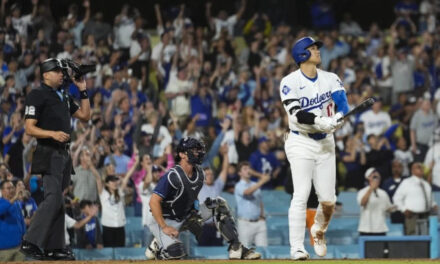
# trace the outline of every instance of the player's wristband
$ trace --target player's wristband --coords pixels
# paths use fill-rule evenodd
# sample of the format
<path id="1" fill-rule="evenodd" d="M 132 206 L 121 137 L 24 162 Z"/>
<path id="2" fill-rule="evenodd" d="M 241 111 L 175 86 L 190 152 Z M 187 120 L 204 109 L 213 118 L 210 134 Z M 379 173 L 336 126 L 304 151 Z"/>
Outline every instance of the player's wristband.
<path id="1" fill-rule="evenodd" d="M 88 99 L 88 94 L 87 90 L 83 90 L 85 91 L 80 91 L 80 99 Z"/>

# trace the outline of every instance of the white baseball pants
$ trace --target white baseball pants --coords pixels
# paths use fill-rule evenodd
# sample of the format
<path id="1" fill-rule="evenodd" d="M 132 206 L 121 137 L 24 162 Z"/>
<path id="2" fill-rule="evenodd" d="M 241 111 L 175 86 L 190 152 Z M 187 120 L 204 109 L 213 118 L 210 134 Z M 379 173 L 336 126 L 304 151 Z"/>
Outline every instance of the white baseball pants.
<path id="1" fill-rule="evenodd" d="M 328 212 L 325 216 L 321 204 L 334 204 L 336 201 L 335 190 L 336 172 L 335 145 L 333 135 L 327 135 L 327 137 L 321 140 L 314 140 L 304 133 L 296 134 L 290 132 L 285 143 L 285 149 L 287 157 L 291 166 L 294 192 L 290 207 L 288 212 L 289 222 L 289 237 L 291 248 L 291 255 L 298 249 L 303 249 L 306 224 L 306 213 L 307 201 L 310 193 L 312 181 L 313 183 L 320 203 L 315 217 L 315 222 L 321 230 L 326 231 L 330 218 Z"/>

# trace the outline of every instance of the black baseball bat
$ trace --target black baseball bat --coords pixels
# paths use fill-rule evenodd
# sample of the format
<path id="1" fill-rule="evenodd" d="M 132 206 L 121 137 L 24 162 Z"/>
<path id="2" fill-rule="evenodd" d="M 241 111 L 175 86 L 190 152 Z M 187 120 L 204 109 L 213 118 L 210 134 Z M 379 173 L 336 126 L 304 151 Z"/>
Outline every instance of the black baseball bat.
<path id="1" fill-rule="evenodd" d="M 365 100 L 360 104 L 348 112 L 341 118 L 337 121 L 341 121 L 341 120 L 346 118 L 352 115 L 356 114 L 360 112 L 362 112 L 370 107 L 374 104 L 375 100 L 375 99 L 371 97 Z"/>

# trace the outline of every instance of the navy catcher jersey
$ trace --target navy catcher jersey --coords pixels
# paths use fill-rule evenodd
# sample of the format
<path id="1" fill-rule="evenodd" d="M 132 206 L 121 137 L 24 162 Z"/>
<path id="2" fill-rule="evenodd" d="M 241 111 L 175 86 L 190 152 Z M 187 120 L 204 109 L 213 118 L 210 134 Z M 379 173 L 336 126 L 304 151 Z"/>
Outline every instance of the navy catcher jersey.
<path id="1" fill-rule="evenodd" d="M 162 176 L 154 190 L 155 193 L 163 198 L 161 205 L 164 218 L 172 219 L 178 221 L 183 221 L 191 210 L 194 208 L 194 204 L 203 185 L 204 181 L 204 174 L 202 169 L 197 165 L 194 169 L 194 174 L 192 179 L 189 179 L 179 164 L 172 168 L 163 176 Z"/>

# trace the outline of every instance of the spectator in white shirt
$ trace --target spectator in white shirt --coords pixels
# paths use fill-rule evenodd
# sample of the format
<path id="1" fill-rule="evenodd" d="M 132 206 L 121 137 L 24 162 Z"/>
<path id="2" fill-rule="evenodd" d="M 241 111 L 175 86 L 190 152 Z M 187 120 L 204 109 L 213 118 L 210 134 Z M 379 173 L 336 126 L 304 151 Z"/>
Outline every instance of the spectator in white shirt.
<path id="1" fill-rule="evenodd" d="M 116 49 L 122 49 L 125 56 L 123 57 L 128 57 L 128 52 L 132 40 L 131 36 L 134 30 L 135 30 L 135 26 L 133 18 L 129 15 L 130 7 L 127 3 L 122 7 L 120 15 L 115 17 L 114 24 L 114 32 L 115 36 L 114 47 Z"/>
<path id="2" fill-rule="evenodd" d="M 165 93 L 166 98 L 169 100 L 171 108 L 170 109 L 173 114 L 181 120 L 186 118 L 190 113 L 190 97 L 194 92 L 194 85 L 192 80 L 192 72 L 188 72 L 187 66 L 178 66 L 178 61 L 179 51 L 174 56 L 173 60 L 173 64 L 170 73 L 169 81 L 166 88 Z"/>
<path id="3" fill-rule="evenodd" d="M 151 58 L 153 63 L 152 65 L 156 71 L 158 78 L 162 81 L 165 86 L 168 81 L 166 79 L 169 73 L 171 62 L 175 52 L 176 52 L 177 48 L 172 42 L 172 32 L 166 29 L 160 36 L 160 42 L 153 47 Z"/>
<path id="4" fill-rule="evenodd" d="M 420 105 L 420 108 L 414 114 L 411 119 L 410 125 L 410 129 L 411 149 L 414 155 L 414 160 L 419 162 L 423 162 L 429 147 L 429 143 L 431 140 L 438 123 L 437 118 L 433 112 L 431 107 L 431 103 L 429 99 L 424 99 Z"/>
<path id="5" fill-rule="evenodd" d="M 153 192 L 161 176 L 162 171 L 160 167 L 156 165 L 150 164 L 152 165 L 147 166 L 146 172 L 146 176 L 144 178 L 142 183 L 138 187 L 138 192 L 140 196 L 142 203 L 142 224 L 144 229 L 143 246 L 148 246 L 153 238 L 153 234 L 150 231 L 147 224 L 153 220 L 152 212 L 151 214 L 149 203 Z"/>
<path id="6" fill-rule="evenodd" d="M 172 143 L 172 138 L 166 126 L 160 125 L 157 137 L 157 140 L 154 145 L 153 150 L 153 156 L 156 157 L 162 157 L 167 146 Z M 141 131 L 145 133 L 146 134 L 154 134 L 155 127 L 158 125 L 158 120 L 159 116 L 158 112 L 154 111 L 148 116 L 149 123 L 147 124 L 143 124 L 141 127 Z"/>
<path id="7" fill-rule="evenodd" d="M 396 146 L 397 146 L 397 148 L 394 152 L 394 158 L 402 163 L 403 169 L 402 177 L 409 177 L 410 175 L 409 169 L 408 165 L 412 162 L 413 162 L 413 156 L 412 151 L 408 149 L 406 140 L 403 136 L 399 138 L 398 138 Z"/>
<path id="8" fill-rule="evenodd" d="M 32 0 L 32 13 L 30 14 L 21 16 L 21 10 L 19 5 L 14 3 L 11 7 L 12 13 L 11 23 L 12 21 L 12 26 L 16 31 L 17 29 L 18 34 L 22 36 L 27 37 L 28 31 L 28 26 L 32 24 L 32 22 L 33 18 L 37 15 L 38 7 L 38 0 Z M 2 1 L 2 14 L 5 14 L 5 5 L 8 1 Z"/>
<path id="9" fill-rule="evenodd" d="M 226 10 L 220 10 L 217 17 L 213 18 L 211 15 L 211 7 L 212 3 L 207 1 L 206 6 L 206 15 L 209 25 L 212 30 L 215 30 L 215 34 L 214 39 L 218 39 L 224 29 L 227 30 L 229 37 L 234 37 L 234 27 L 244 13 L 246 6 L 246 0 L 242 0 L 241 6 L 237 13 L 233 15 L 228 17 Z"/>
<path id="10" fill-rule="evenodd" d="M 122 181 L 122 185 L 120 182 L 120 177 L 114 175 L 114 170 L 111 172 L 107 171 L 108 173 L 105 179 L 105 183 L 104 187 L 99 175 L 95 175 L 100 200 L 102 208 L 101 222 L 103 231 L 103 243 L 104 247 L 125 247 L 125 227 L 126 221 L 124 203 L 124 190 L 126 187 L 129 179 L 136 167 L 137 166 L 132 166 L 132 168 L 127 172 Z M 111 162 L 106 166 L 112 166 Z"/>
<path id="11" fill-rule="evenodd" d="M 431 187 L 427 181 L 423 179 L 424 173 L 422 164 L 418 162 L 415 162 L 410 164 L 411 177 L 404 180 L 397 189 L 393 197 L 394 203 L 400 211 L 404 213 L 405 217 L 405 221 L 404 225 L 405 231 L 405 235 L 416 235 L 427 234 L 427 229 L 417 224 L 419 220 L 427 220 L 428 217 L 431 211 L 437 212 L 437 205 L 433 197 Z"/>
<path id="12" fill-rule="evenodd" d="M 440 129 L 437 129 L 435 133 L 434 134 L 434 141 L 431 145 L 425 157 L 424 163 L 425 167 L 430 168 L 431 170 L 431 179 L 430 181 L 432 185 L 433 191 L 440 191 Z"/>
<path id="13" fill-rule="evenodd" d="M 364 122 L 365 131 L 365 135 L 373 134 L 377 136 L 382 135 L 391 125 L 391 119 L 388 113 L 381 110 L 382 106 L 382 101 L 378 98 L 370 110 L 367 111 L 360 116 L 360 121 Z"/>
<path id="14" fill-rule="evenodd" d="M 394 208 L 387 193 L 383 190 L 379 188 L 381 177 L 376 168 L 369 168 L 365 174 L 365 178 L 368 180 L 369 184 L 358 192 L 357 197 L 357 201 L 360 206 L 360 217 L 358 229 L 360 235 L 363 236 L 377 235 L 384 236 L 388 230 L 386 223 L 386 213 L 394 209 Z"/>

